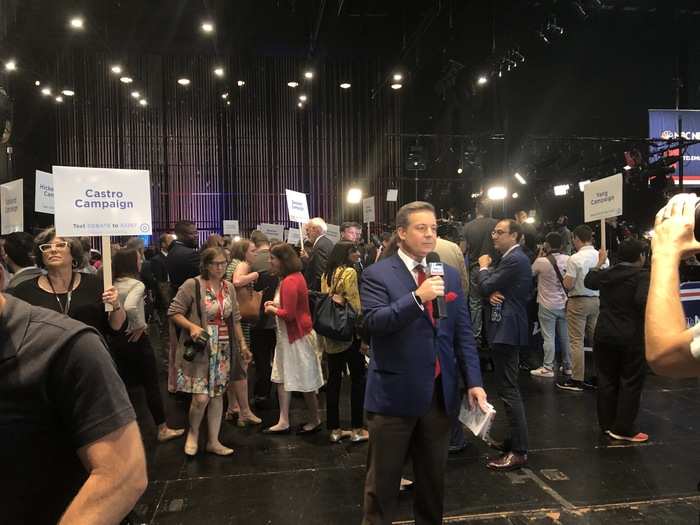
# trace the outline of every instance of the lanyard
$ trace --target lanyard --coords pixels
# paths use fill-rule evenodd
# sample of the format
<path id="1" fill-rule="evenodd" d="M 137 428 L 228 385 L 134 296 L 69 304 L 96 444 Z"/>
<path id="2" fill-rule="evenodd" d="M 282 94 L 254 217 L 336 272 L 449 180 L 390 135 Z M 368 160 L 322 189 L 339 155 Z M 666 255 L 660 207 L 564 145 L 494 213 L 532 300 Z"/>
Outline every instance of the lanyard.
<path id="1" fill-rule="evenodd" d="M 217 293 L 214 293 L 210 285 L 208 289 L 215 297 L 217 301 L 218 305 L 219 313 L 219 324 L 225 324 L 224 319 L 224 289 L 226 285 L 224 281 L 221 281 L 219 289 Z"/>
<path id="2" fill-rule="evenodd" d="M 69 311 L 71 303 L 73 285 L 75 276 L 75 272 L 71 272 L 71 279 L 68 288 L 65 306 L 63 306 L 56 292 L 51 279 L 47 273 L 46 277 L 59 306 L 59 310 L 62 314 L 67 315 Z"/>

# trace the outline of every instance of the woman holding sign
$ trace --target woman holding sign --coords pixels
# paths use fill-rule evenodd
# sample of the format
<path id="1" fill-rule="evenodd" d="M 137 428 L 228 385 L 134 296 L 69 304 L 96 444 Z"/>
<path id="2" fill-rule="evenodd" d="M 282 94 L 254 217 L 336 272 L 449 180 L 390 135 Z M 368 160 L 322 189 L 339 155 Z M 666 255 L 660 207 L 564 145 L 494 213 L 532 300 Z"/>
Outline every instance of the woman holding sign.
<path id="1" fill-rule="evenodd" d="M 223 248 L 215 247 L 204 250 L 201 255 L 200 275 L 184 282 L 169 307 L 168 316 L 181 329 L 176 351 L 176 387 L 178 391 L 192 394 L 189 416 L 190 424 L 184 453 L 189 456 L 197 455 L 199 431 L 205 412 L 207 412 L 208 438 L 207 451 L 222 456 L 231 455 L 234 451 L 219 442 L 219 435 L 224 406 L 223 397 L 230 379 L 235 382 L 246 379 L 246 367 L 252 356 L 245 341 L 240 323 L 240 317 L 234 285 L 224 279 L 227 262 Z"/>
<path id="2" fill-rule="evenodd" d="M 55 228 L 49 228 L 35 237 L 35 259 L 38 266 L 46 270 L 46 274 L 18 285 L 13 291 L 13 295 L 33 305 L 51 309 L 96 328 L 106 339 L 125 328 L 126 315 L 120 304 L 118 293 L 114 286 L 104 291 L 102 280 L 93 275 L 78 273 L 83 261 L 83 248 L 78 238 L 63 238 L 56 236 Z M 112 312 L 105 312 L 105 304 L 111 304 Z"/>

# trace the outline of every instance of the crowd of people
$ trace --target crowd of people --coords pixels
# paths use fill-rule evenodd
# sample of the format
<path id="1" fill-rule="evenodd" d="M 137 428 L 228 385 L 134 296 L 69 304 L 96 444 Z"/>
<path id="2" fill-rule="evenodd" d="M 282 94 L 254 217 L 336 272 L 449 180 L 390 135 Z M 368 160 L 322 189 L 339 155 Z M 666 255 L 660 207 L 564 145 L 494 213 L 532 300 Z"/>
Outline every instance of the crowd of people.
<path id="1" fill-rule="evenodd" d="M 277 423 L 262 430 L 265 435 L 312 434 L 323 430 L 320 396 L 325 397 L 328 442 L 369 442 L 364 504 L 364 523 L 389 523 L 395 513 L 399 490 L 412 484 L 401 475 L 410 457 L 415 478 L 414 511 L 418 522 L 440 523 L 447 453 L 461 451 L 468 443 L 457 415 L 462 404 L 488 411 L 481 370 L 493 371 L 493 384 L 508 421 L 504 439 L 488 436 L 487 443 L 500 452 L 486 464 L 496 472 L 518 469 L 528 463 L 528 424 L 519 384 L 524 367 L 534 381 L 554 380 L 562 392 L 596 391 L 600 431 L 614 440 L 642 442 L 650 438 L 635 426 L 647 366 L 644 357 L 645 307 L 649 293 L 648 246 L 634 237 L 622 240 L 609 261 L 607 250 L 594 248 L 594 232 L 584 224 L 570 231 L 562 218 L 543 236 L 522 211 L 513 218 L 492 219 L 483 203 L 477 203 L 476 218 L 464 226 L 462 244 L 439 237 L 435 209 L 427 202 L 413 202 L 399 209 L 394 230 L 363 244 L 361 224 L 343 222 L 340 242 L 331 242 L 324 219 L 314 217 L 305 226 L 303 248 L 272 241 L 255 229 L 246 240 L 211 235 L 199 249 L 196 223 L 182 220 L 152 248 L 136 237 L 112 248 L 113 287 L 103 288 L 101 255 L 86 240 L 59 237 L 51 227 L 35 236 L 23 232 L 7 235 L 2 242 L 0 313 L 6 342 L 0 350 L 0 388 L 4 422 L 21 425 L 13 437 L 4 437 L 2 453 L 32 457 L 30 465 L 8 467 L 16 498 L 8 512 L 22 522 L 55 522 L 62 516 L 93 516 L 95 522 L 117 523 L 132 507 L 146 486 L 145 454 L 125 385 L 143 387 L 159 443 L 184 437 L 183 450 L 188 457 L 199 454 L 201 424 L 206 417 L 206 452 L 225 457 L 236 452 L 220 440 L 222 420 L 244 427 L 262 425 L 256 411 L 280 405 Z M 167 392 L 189 399 L 188 429 L 169 427 L 149 326 L 167 347 Z M 661 370 L 672 371 L 695 359 L 697 337 L 679 326 L 674 341 L 656 341 L 650 362 Z M 340 421 L 341 385 L 346 372 L 350 383 L 350 423 Z M 294 392 L 302 394 L 308 413 L 303 421 L 290 421 L 290 405 Z M 681 222 L 677 210 L 658 219 L 657 230 Z M 593 348 L 593 367 L 586 368 L 585 344 Z M 688 241 L 677 250 L 698 251 L 699 244 Z M 660 247 L 658 256 L 678 260 Z M 42 506 L 21 503 L 41 499 Z"/>

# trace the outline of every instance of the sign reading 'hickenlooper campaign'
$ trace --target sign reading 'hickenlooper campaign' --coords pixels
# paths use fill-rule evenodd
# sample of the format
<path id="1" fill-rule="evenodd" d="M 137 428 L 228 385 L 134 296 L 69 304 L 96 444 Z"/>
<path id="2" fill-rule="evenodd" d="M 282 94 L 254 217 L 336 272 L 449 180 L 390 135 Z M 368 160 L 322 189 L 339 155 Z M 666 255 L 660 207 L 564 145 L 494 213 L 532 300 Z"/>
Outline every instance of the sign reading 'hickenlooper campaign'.
<path id="1" fill-rule="evenodd" d="M 53 175 L 36 169 L 35 176 L 35 212 L 54 214 L 54 198 Z"/>
<path id="2" fill-rule="evenodd" d="M 306 194 L 287 189 L 285 189 L 290 222 L 305 223 L 309 221 L 309 214 Z"/>
<path id="3" fill-rule="evenodd" d="M 24 230 L 23 217 L 24 213 L 23 206 L 23 179 L 16 180 L 0 185 L 0 233 L 3 235 L 15 232 L 20 232 Z"/>
<path id="4" fill-rule="evenodd" d="M 620 216 L 623 212 L 623 179 L 622 174 L 619 174 L 592 182 L 584 187 L 584 208 L 585 222 L 590 222 Z"/>
<path id="5" fill-rule="evenodd" d="M 149 171 L 143 170 L 109 169 L 54 166 L 55 225 L 58 236 L 137 235 L 152 235 Z"/>

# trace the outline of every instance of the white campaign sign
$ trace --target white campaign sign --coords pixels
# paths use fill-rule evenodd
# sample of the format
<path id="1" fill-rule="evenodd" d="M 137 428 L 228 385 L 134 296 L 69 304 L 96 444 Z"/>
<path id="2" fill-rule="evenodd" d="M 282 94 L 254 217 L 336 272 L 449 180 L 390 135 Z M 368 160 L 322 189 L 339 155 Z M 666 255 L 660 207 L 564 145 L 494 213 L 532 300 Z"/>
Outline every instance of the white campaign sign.
<path id="1" fill-rule="evenodd" d="M 290 221 L 300 223 L 305 223 L 309 221 L 309 214 L 306 194 L 287 189 L 286 190 L 286 196 Z"/>
<path id="2" fill-rule="evenodd" d="M 54 199 L 53 176 L 52 174 L 38 170 L 35 171 L 35 211 L 41 213 L 54 214 Z"/>
<path id="3" fill-rule="evenodd" d="M 387 190 L 387 194 L 386 201 L 389 202 L 396 202 L 398 198 L 398 189 L 389 189 Z"/>
<path id="4" fill-rule="evenodd" d="M 592 182 L 584 187 L 584 218 L 585 222 L 590 222 L 622 215 L 623 211 L 623 179 L 622 174 L 618 174 Z"/>
<path id="5" fill-rule="evenodd" d="M 363 199 L 363 222 L 366 223 L 375 222 L 375 201 L 374 196 Z"/>
<path id="6" fill-rule="evenodd" d="M 238 220 L 223 220 L 223 231 L 224 235 L 240 235 L 239 222 Z"/>
<path id="7" fill-rule="evenodd" d="M 9 234 L 15 232 L 20 232 L 24 230 L 23 217 L 24 213 L 23 208 L 23 179 L 16 180 L 0 185 L 0 220 L 1 224 L 0 231 L 2 235 Z"/>
<path id="8" fill-rule="evenodd" d="M 293 246 L 299 244 L 301 239 L 300 234 L 300 230 L 297 228 L 289 228 L 287 238 L 287 243 L 293 245 Z"/>
<path id="9" fill-rule="evenodd" d="M 340 239 L 340 230 L 338 225 L 331 224 L 327 224 L 327 228 L 326 237 L 330 239 L 333 243 L 337 243 Z"/>
<path id="10" fill-rule="evenodd" d="M 284 226 L 280 225 L 265 223 L 259 225 L 259 230 L 263 232 L 270 240 L 284 241 Z"/>
<path id="11" fill-rule="evenodd" d="M 55 222 L 57 235 L 64 237 L 79 236 L 152 235 L 149 171 L 144 170 L 109 169 L 54 166 Z"/>

